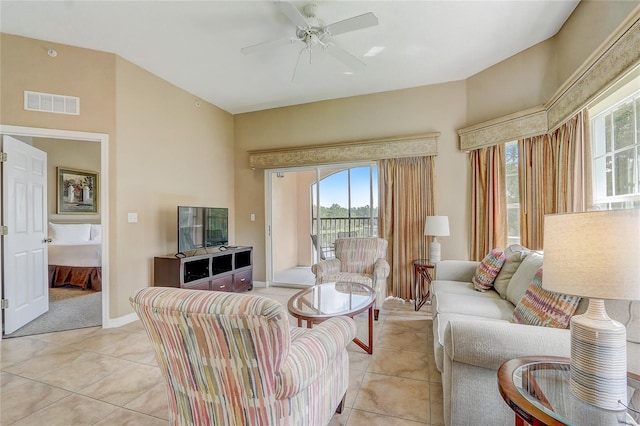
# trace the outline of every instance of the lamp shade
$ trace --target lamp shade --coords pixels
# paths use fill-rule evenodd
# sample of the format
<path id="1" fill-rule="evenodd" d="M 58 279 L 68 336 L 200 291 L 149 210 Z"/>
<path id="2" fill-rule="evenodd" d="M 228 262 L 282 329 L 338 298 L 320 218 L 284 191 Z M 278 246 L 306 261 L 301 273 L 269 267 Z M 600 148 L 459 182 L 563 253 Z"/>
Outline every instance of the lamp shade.
<path id="1" fill-rule="evenodd" d="M 544 277 L 542 287 L 550 291 L 598 299 L 613 299 L 640 300 L 640 209 L 615 210 L 551 215 L 544 216 Z"/>
<path id="2" fill-rule="evenodd" d="M 426 218 L 424 236 L 450 236 L 448 216 L 427 216 Z"/>

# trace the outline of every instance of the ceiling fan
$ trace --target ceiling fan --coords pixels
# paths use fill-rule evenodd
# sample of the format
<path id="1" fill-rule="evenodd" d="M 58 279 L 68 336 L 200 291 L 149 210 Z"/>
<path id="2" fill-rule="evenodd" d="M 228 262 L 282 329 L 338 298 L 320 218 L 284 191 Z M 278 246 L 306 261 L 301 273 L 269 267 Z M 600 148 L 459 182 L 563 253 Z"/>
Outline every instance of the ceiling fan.
<path id="1" fill-rule="evenodd" d="M 320 46 L 322 50 L 347 66 L 354 72 L 363 70 L 367 65 L 350 53 L 335 44 L 330 38 L 335 35 L 379 25 L 377 17 L 371 12 L 356 16 L 327 25 L 316 17 L 317 5 L 312 3 L 304 5 L 302 13 L 291 3 L 287 1 L 275 1 L 274 3 L 279 9 L 296 27 L 295 36 L 261 43 L 240 49 L 243 54 L 249 54 L 277 47 L 283 45 L 299 42 L 304 44 L 298 56 L 292 79 L 294 81 L 302 58 L 308 55 L 310 65 L 314 46 Z"/>

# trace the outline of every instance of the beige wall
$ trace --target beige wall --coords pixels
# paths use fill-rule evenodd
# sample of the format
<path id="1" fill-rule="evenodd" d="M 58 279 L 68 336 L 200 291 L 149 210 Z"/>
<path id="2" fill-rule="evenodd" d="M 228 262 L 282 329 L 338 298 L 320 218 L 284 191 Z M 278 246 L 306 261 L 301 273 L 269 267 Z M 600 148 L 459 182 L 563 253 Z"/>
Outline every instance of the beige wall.
<path id="1" fill-rule="evenodd" d="M 112 225 L 118 231 L 110 234 L 114 257 L 118 269 L 114 316 L 120 316 L 131 312 L 127 297 L 136 289 L 151 284 L 153 256 L 175 253 L 177 249 L 176 210 L 178 205 L 229 207 L 229 240 L 234 243 L 233 119 L 231 115 L 208 103 L 200 101 L 200 107 L 196 106 L 197 98 L 118 56 L 116 62 L 116 110 L 118 145 L 112 161 L 117 167 L 111 190 L 117 197 L 111 208 L 113 214 Z M 138 213 L 138 223 L 127 223 L 128 212 Z"/>
<path id="2" fill-rule="evenodd" d="M 467 79 L 467 125 L 472 125 L 544 104 L 607 39 L 626 18 L 640 5 L 640 1 L 600 1 L 582 0 L 557 35 L 509 58 Z"/>
<path id="3" fill-rule="evenodd" d="M 195 97 L 121 58 L 111 54 L 15 36 L 2 34 L 0 56 L 0 124 L 103 133 L 109 134 L 109 197 L 110 319 L 132 313 L 128 298 L 136 288 L 151 285 L 153 256 L 176 252 L 176 205 L 185 204 L 230 208 L 230 241 L 234 238 L 233 116 L 202 100 L 199 108 L 195 106 Z M 81 98 L 81 115 L 75 116 L 23 111 L 23 90 L 77 96 Z M 138 212 L 138 223 L 127 223 L 128 212 Z M 50 46 L 59 52 L 56 58 L 49 57 L 46 52 Z"/>
<path id="4" fill-rule="evenodd" d="M 243 184 L 236 187 L 236 240 L 255 246 L 254 275 L 257 280 L 264 280 L 265 275 L 264 252 L 264 212 L 260 211 L 254 223 L 249 221 L 249 213 L 257 206 L 264 206 L 264 183 L 262 170 L 251 170 L 248 166 L 248 150 L 371 139 L 431 132 L 441 132 L 438 144 L 439 155 L 436 160 L 436 194 L 438 213 L 450 216 L 452 236 L 442 240 L 444 258 L 468 258 L 468 172 L 467 155 L 458 150 L 456 129 L 464 126 L 466 122 L 466 99 L 464 82 L 454 82 L 444 84 L 341 99 L 250 113 L 235 116 L 235 151 L 236 181 Z"/>
<path id="5" fill-rule="evenodd" d="M 93 132 L 110 134 L 115 139 L 115 55 L 107 53 L 1 33 L 0 38 L 0 75 L 2 79 L 0 90 L 0 120 L 2 124 Z M 81 97 L 80 115 L 67 115 L 28 111 L 24 111 L 24 90 Z M 59 54 L 54 58 L 49 57 L 46 51 L 53 47 Z"/>
<path id="6" fill-rule="evenodd" d="M 543 104 L 547 100 L 552 96 L 557 87 L 554 70 L 553 45 L 552 40 L 547 40 L 489 68 L 467 79 L 467 116 L 469 125 L 478 123 Z"/>
<path id="7" fill-rule="evenodd" d="M 57 167 L 61 167 L 95 172 L 99 172 L 101 167 L 101 151 L 100 143 L 83 141 L 42 138 L 33 138 L 33 146 L 47 153 L 47 161 L 48 175 L 47 179 L 48 199 L 47 203 L 48 217 L 49 221 L 54 222 L 95 223 L 100 223 L 100 214 L 57 214 L 57 188 L 58 184 Z M 100 177 L 98 185 L 100 185 Z"/>
<path id="8" fill-rule="evenodd" d="M 555 48 L 554 60 L 558 63 L 556 69 L 557 75 L 556 79 L 560 85 L 570 78 L 575 71 L 605 42 L 621 23 L 640 6 L 640 0 L 606 1 L 582 0 L 578 5 L 569 19 L 554 38 Z"/>

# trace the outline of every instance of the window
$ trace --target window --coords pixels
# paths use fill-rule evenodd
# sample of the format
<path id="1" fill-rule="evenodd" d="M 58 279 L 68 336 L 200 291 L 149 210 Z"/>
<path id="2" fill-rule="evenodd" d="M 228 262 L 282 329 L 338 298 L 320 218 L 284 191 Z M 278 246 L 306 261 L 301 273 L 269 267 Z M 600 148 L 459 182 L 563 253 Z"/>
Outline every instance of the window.
<path id="1" fill-rule="evenodd" d="M 325 256 L 333 256 L 333 243 L 336 238 L 378 236 L 378 184 L 377 165 L 368 165 L 343 168 L 334 167 L 319 170 L 319 181 L 311 184 L 311 224 L 312 234 L 317 235 Z"/>
<path id="2" fill-rule="evenodd" d="M 634 84 L 627 84 L 606 98 L 591 111 L 592 147 L 593 204 L 601 209 L 640 208 L 640 90 L 638 90 L 638 78 Z M 606 103 L 610 105 L 602 107 Z"/>
<path id="3" fill-rule="evenodd" d="M 506 184 L 507 207 L 508 245 L 515 244 L 520 244 L 520 210 L 519 187 L 518 156 L 518 145 L 516 140 L 505 144 L 506 174 L 505 178 Z"/>

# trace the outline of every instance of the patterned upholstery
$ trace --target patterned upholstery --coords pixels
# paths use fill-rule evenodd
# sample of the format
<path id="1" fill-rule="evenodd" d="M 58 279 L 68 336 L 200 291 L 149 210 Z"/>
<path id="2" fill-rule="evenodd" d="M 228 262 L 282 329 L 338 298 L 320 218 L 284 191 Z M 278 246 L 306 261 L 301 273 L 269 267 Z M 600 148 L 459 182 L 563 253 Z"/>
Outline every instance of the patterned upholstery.
<path id="1" fill-rule="evenodd" d="M 506 257 L 503 250 L 496 248 L 488 253 L 480 263 L 477 268 L 474 276 L 472 279 L 475 290 L 483 292 L 493 288 L 494 281 L 501 270 L 506 260 Z"/>
<path id="2" fill-rule="evenodd" d="M 326 425 L 331 419 L 347 390 L 349 381 L 348 373 L 349 363 L 346 347 L 355 335 L 355 323 L 350 318 L 340 317 L 332 318 L 310 329 L 298 329 L 290 330 L 287 313 L 282 305 L 272 299 L 244 294 L 153 287 L 138 290 L 131 298 L 131 303 L 141 320 L 154 348 L 158 364 L 166 382 L 171 425 Z"/>
<path id="3" fill-rule="evenodd" d="M 386 280 L 391 268 L 385 258 L 388 244 L 386 240 L 374 237 L 372 238 L 354 238 L 336 239 L 335 244 L 335 258 L 319 262 L 311 267 L 316 277 L 316 284 L 331 282 L 356 282 L 373 287 L 376 293 L 375 309 L 379 310 L 386 297 Z"/>
<path id="4" fill-rule="evenodd" d="M 524 295 L 516 306 L 510 321 L 515 323 L 558 328 L 569 328 L 571 318 L 575 312 L 582 297 L 552 292 L 542 288 L 543 274 L 543 268 L 540 268 L 534 277 Z"/>

